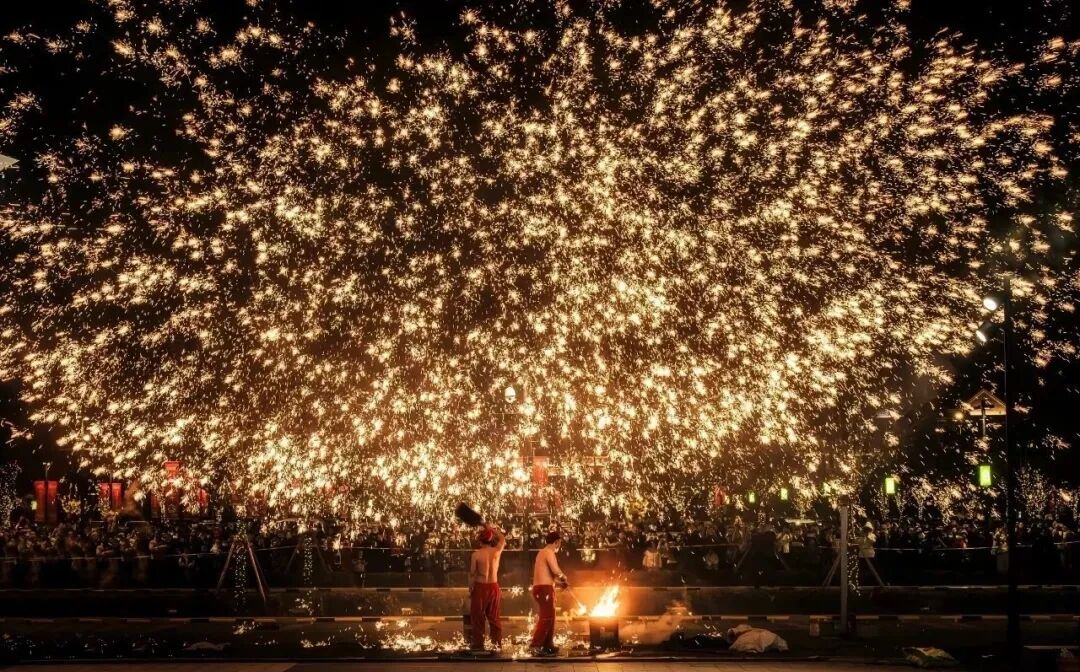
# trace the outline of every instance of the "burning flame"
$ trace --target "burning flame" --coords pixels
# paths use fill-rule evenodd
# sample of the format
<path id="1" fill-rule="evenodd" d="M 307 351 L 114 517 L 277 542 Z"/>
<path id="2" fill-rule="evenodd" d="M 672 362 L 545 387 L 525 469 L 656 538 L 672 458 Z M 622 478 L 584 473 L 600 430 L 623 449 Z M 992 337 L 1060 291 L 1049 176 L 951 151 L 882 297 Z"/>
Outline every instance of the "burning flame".
<path id="1" fill-rule="evenodd" d="M 600 599 L 590 612 L 590 616 L 595 617 L 611 617 L 615 615 L 619 605 L 618 599 L 619 591 L 619 586 L 616 585 L 607 587 Z"/>

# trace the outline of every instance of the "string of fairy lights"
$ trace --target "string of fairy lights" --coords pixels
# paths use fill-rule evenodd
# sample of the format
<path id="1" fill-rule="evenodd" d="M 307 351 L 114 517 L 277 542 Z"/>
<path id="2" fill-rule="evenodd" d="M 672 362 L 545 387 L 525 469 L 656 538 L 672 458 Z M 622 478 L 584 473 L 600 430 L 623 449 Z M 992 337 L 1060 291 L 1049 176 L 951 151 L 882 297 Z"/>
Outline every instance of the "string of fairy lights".
<path id="1" fill-rule="evenodd" d="M 395 17 L 387 31 L 396 53 L 348 53 L 333 28 L 302 23 L 253 1 L 236 31 L 218 26 L 207 2 L 86 1 L 84 16 L 56 35 L 24 30 L 5 35 L 0 74 L 0 150 L 28 140 L 51 95 L 18 75 L 29 62 L 91 78 L 65 132 L 35 135 L 20 172 L 1 184 L 0 241 L 9 260 L 0 271 L 0 378 L 18 380 L 33 422 L 51 429 L 87 470 L 150 484 L 162 482 L 164 460 L 178 460 L 194 483 L 218 483 L 292 516 L 331 508 L 358 519 L 390 521 L 462 498 L 504 508 L 533 494 L 531 454 L 548 456 L 568 510 L 658 505 L 700 488 L 703 474 L 722 474 L 731 491 L 752 489 L 782 473 L 793 500 L 848 490 L 873 464 L 874 413 L 907 405 L 920 388 L 948 385 L 955 375 L 942 358 L 968 356 L 994 274 L 1010 272 L 1034 365 L 1075 357 L 1075 338 L 1049 326 L 1075 310 L 1076 280 L 1057 241 L 1074 235 L 1074 214 L 1064 205 L 1034 204 L 1038 191 L 1065 182 L 1078 133 L 1057 102 L 1075 90 L 1078 44 L 1049 33 L 1028 60 L 1008 61 L 946 33 L 917 45 L 906 27 L 906 2 L 871 13 L 858 2 L 826 2 L 810 17 L 783 0 L 750 2 L 654 0 L 655 22 L 631 33 L 612 18 L 620 3 L 596 2 L 585 15 L 561 0 L 518 2 L 540 18 L 532 29 L 501 21 L 481 2 L 459 15 L 466 47 L 423 43 L 409 17 Z M 142 91 L 125 107 L 90 105 L 125 85 Z M 1002 91 L 1044 103 L 1001 108 Z"/>

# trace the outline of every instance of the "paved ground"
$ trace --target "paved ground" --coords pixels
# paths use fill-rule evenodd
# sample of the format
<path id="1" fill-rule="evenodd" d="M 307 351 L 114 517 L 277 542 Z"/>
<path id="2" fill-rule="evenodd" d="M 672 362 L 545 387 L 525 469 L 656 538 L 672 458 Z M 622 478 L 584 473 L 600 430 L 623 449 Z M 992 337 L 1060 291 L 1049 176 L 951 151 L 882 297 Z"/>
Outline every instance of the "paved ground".
<path id="1" fill-rule="evenodd" d="M 653 660 L 640 662 L 610 660 L 582 662 L 545 662 L 491 661 L 480 666 L 484 672 L 499 672 L 503 670 L 515 672 L 792 672 L 873 672 L 877 670 L 899 670 L 904 668 L 898 666 L 826 662 L 686 662 Z M 369 672 L 374 668 L 368 663 L 351 663 L 312 662 L 307 663 L 197 663 L 197 672 Z M 99 663 L 86 664 L 15 666 L 0 669 L 6 672 L 196 672 L 196 665 L 188 663 Z M 474 663 L 438 662 L 398 662 L 385 665 L 395 672 L 437 672 L 456 671 Z"/>
<path id="2" fill-rule="evenodd" d="M 395 622 L 334 623 L 311 620 L 287 623 L 222 620 L 178 623 L 161 620 L 30 621 L 10 619 L 0 625 L 0 659 L 37 661 L 98 660 L 93 672 L 111 672 L 118 657 L 135 659 L 123 672 L 312 672 L 383 669 L 436 671 L 442 668 L 427 662 L 453 656 L 464 646 L 459 622 L 400 619 Z M 622 644 L 631 648 L 615 657 L 627 665 L 621 668 L 588 659 L 586 623 L 560 622 L 556 635 L 567 659 L 537 663 L 538 669 L 570 672 L 597 669 L 608 672 L 664 669 L 668 663 L 650 662 L 641 668 L 627 659 L 707 658 L 724 663 L 702 668 L 695 663 L 666 669 L 743 670 L 869 670 L 869 666 L 846 666 L 838 661 L 895 661 L 902 658 L 904 646 L 937 646 L 950 652 L 972 669 L 987 670 L 1001 654 L 994 646 L 1004 641 L 1004 620 L 901 621 L 893 620 L 860 623 L 855 637 L 840 637 L 831 624 L 813 630 L 807 617 L 791 619 L 760 624 L 786 639 L 791 649 L 787 654 L 767 654 L 749 659 L 714 647 L 707 635 L 737 625 L 738 621 L 681 623 L 673 639 L 648 642 L 650 631 L 634 631 L 624 623 Z M 1076 642 L 1079 632 L 1075 619 L 1024 622 L 1023 633 L 1026 644 L 1062 645 Z M 526 654 L 526 621 L 507 622 L 505 657 Z M 485 670 L 498 670 L 512 661 L 484 660 L 472 662 Z M 823 667 L 807 666 L 802 662 L 812 658 L 834 660 Z M 88 666 L 71 662 L 55 672 L 74 672 Z M 216 661 L 267 661 L 251 667 L 239 662 L 220 667 Z M 304 661 L 282 667 L 276 661 L 284 659 Z M 181 664 L 162 667 L 158 660 L 175 660 Z M 529 669 L 524 662 L 515 662 L 513 670 Z M 34 665 L 25 672 L 42 672 L 42 667 Z M 200 665 L 199 669 L 183 666 L 183 661 Z M 346 660 L 352 665 L 332 662 Z"/>
<path id="3" fill-rule="evenodd" d="M 4 669 L 34 672 L 140 672 L 347 672 L 381 669 L 409 672 L 463 669 L 451 659 L 465 644 L 460 613 L 463 591 L 404 589 L 360 591 L 277 591 L 279 616 L 237 617 L 222 604 L 202 610 L 191 605 L 214 601 L 214 594 L 167 591 L 0 591 L 0 661 L 71 662 Z M 856 613 L 855 636 L 840 636 L 834 591 L 819 589 L 714 589 L 669 587 L 627 591 L 628 604 L 646 608 L 630 612 L 655 615 L 621 618 L 621 654 L 606 661 L 589 659 L 588 623 L 584 620 L 560 618 L 556 636 L 565 656 L 555 661 L 527 661 L 528 602 L 505 620 L 504 658 L 471 662 L 485 670 L 518 670 L 626 672 L 662 670 L 794 670 L 799 671 L 895 669 L 882 664 L 902 660 L 905 646 L 935 646 L 949 651 L 970 670 L 1007 670 L 1002 660 L 1005 623 L 1001 588 L 895 588 L 865 591 Z M 1028 608 L 1022 624 L 1024 644 L 1052 647 L 1080 643 L 1080 591 L 1077 586 L 1030 587 L 1022 593 Z M 716 644 L 718 635 L 743 622 L 773 631 L 789 642 L 790 652 L 742 660 Z M 371 602 L 360 605 L 340 599 L 360 592 Z M 251 594 L 248 607 L 260 606 Z M 877 667 L 854 661 L 879 661 Z"/>

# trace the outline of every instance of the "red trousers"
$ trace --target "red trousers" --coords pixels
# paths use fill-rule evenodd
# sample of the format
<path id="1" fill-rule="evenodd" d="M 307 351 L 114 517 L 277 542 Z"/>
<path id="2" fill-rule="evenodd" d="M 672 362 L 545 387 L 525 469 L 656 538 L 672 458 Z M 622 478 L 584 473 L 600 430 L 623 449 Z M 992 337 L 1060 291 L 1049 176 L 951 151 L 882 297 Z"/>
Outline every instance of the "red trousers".
<path id="1" fill-rule="evenodd" d="M 470 614 L 471 640 L 470 645 L 474 648 L 484 648 L 485 619 L 490 627 L 490 638 L 496 647 L 501 646 L 502 632 L 500 617 L 501 595 L 498 583 L 475 583 L 471 595 Z"/>
<path id="2" fill-rule="evenodd" d="M 554 593 L 554 585 L 537 585 L 532 587 L 531 592 L 533 599 L 538 603 L 538 616 L 532 636 L 531 647 L 541 647 L 554 648 L 554 638 L 556 617 Z"/>

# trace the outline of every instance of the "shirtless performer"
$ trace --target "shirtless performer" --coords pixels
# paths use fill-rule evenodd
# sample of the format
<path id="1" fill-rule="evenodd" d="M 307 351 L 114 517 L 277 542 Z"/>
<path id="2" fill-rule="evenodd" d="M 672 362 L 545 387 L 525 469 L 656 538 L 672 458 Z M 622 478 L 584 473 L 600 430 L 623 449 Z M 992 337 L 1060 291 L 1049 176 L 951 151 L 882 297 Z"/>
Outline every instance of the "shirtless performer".
<path id="1" fill-rule="evenodd" d="M 473 650 L 480 650 L 484 649 L 485 618 L 490 628 L 490 637 L 496 649 L 501 646 L 502 632 L 500 617 L 501 594 L 498 582 L 498 573 L 501 556 L 506 544 L 505 534 L 487 522 L 479 535 L 480 547 L 472 553 L 469 572 L 471 640 L 470 645 Z"/>
<path id="2" fill-rule="evenodd" d="M 534 652 L 539 655 L 555 655 L 558 651 L 554 645 L 554 634 L 556 617 L 554 591 L 556 585 L 563 589 L 568 588 L 568 582 L 557 561 L 556 554 L 561 545 L 561 534 L 557 531 L 551 531 L 546 537 L 546 546 L 540 550 L 535 560 L 533 582 L 531 593 L 538 606 L 539 615 L 532 635 L 531 646 Z"/>

